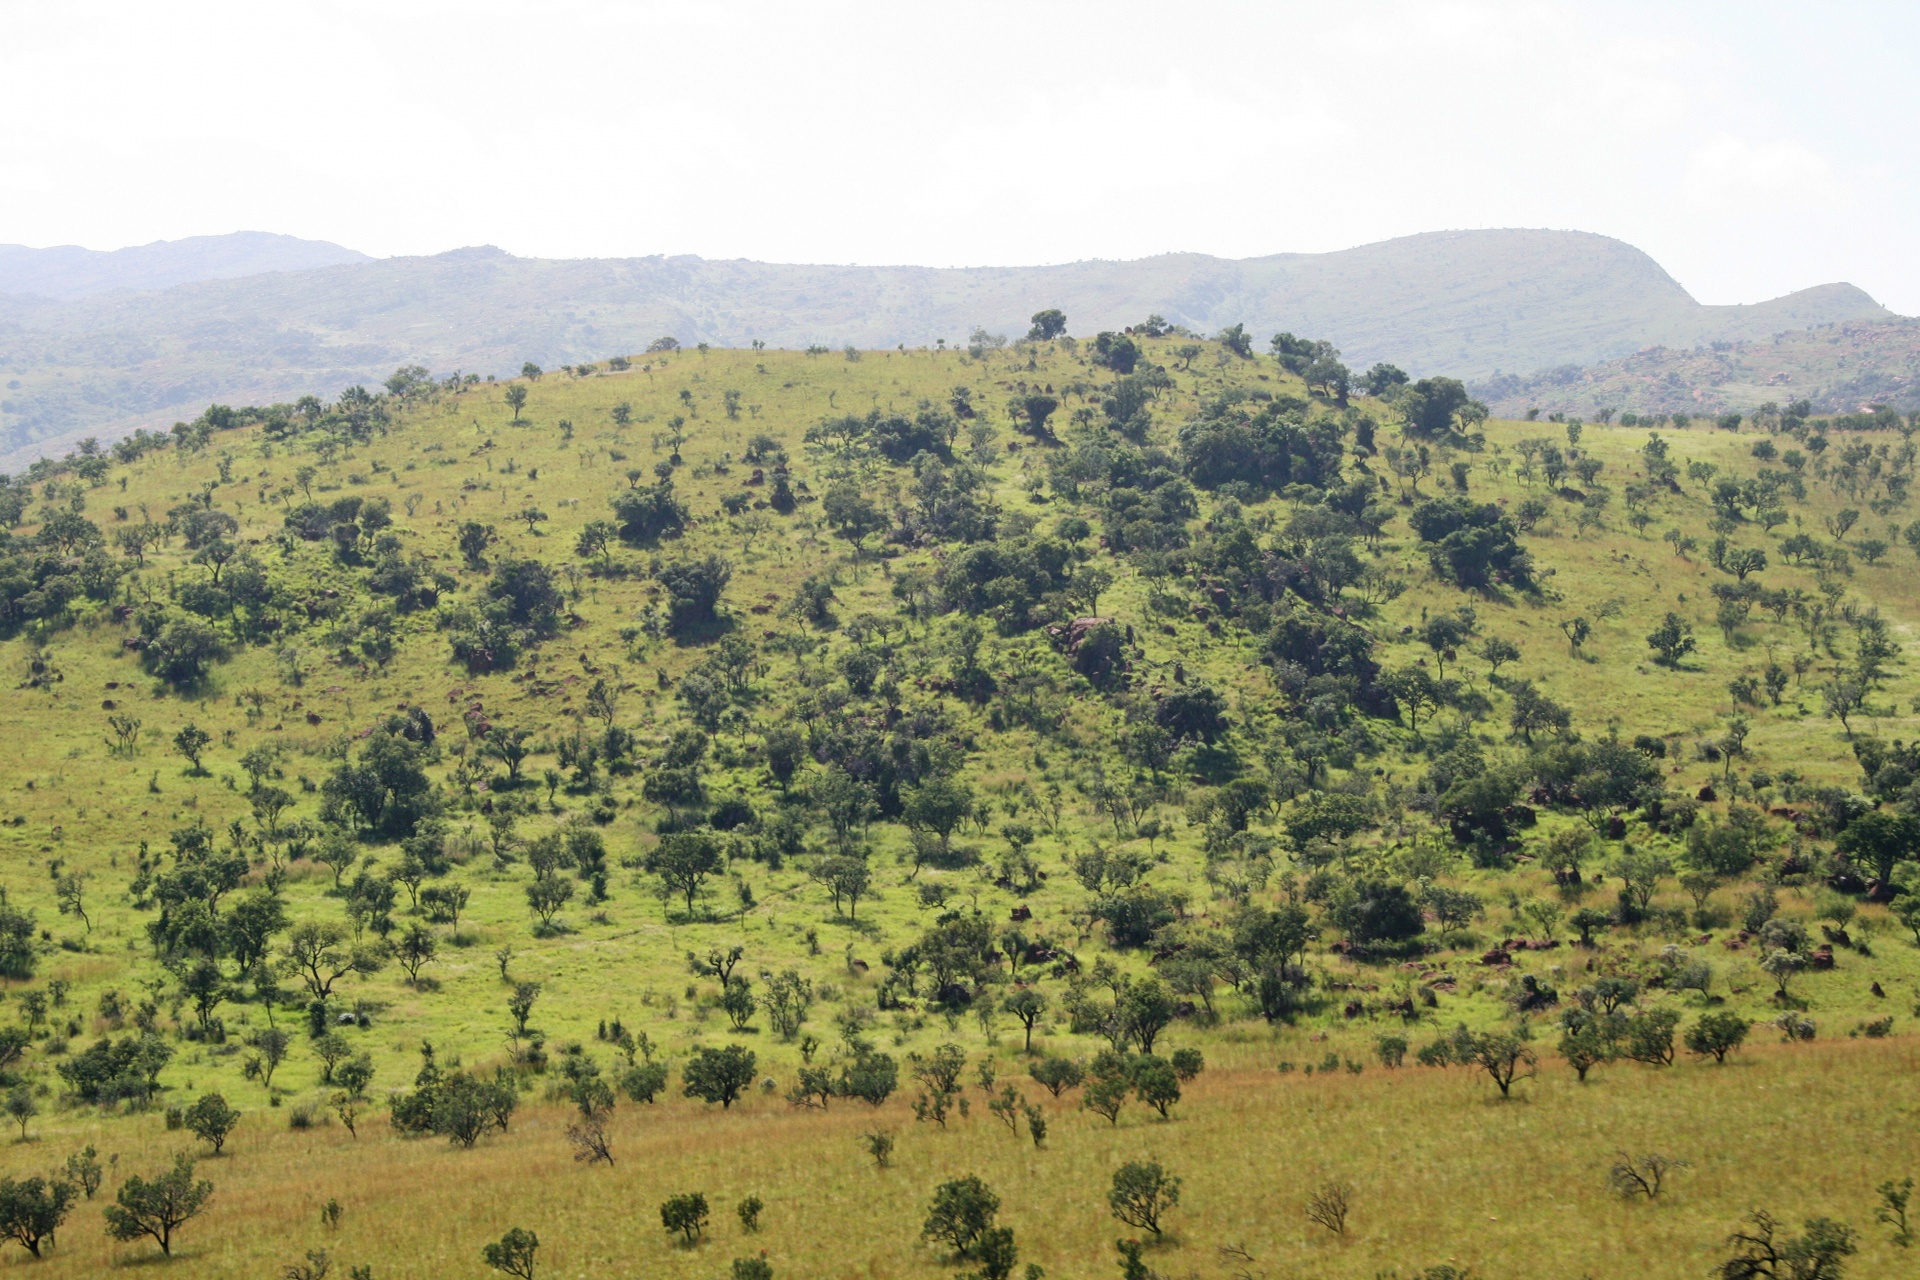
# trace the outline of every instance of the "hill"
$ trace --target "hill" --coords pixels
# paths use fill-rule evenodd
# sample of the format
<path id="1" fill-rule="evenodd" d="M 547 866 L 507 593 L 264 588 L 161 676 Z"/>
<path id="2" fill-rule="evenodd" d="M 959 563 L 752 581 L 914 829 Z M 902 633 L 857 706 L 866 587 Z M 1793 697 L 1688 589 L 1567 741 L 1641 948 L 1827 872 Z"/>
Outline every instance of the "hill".
<path id="1" fill-rule="evenodd" d="M 1279 329 L 1333 341 L 1357 369 L 1382 359 L 1416 372 L 1473 376 L 1603 360 L 1647 346 L 1765 337 L 1784 329 L 1888 314 L 1851 285 L 1824 286 L 1751 307 L 1701 307 L 1645 254 L 1614 239 L 1579 233 L 1521 230 L 1429 233 L 1333 253 L 1227 260 L 1193 254 L 1039 267 L 955 269 L 783 265 L 686 257 L 563 261 L 521 259 L 487 248 L 191 284 L 155 293 L 104 295 L 62 303 L 0 296 L 0 365 L 8 385 L 0 409 L 0 454 L 22 458 L 190 415 L 207 401 L 266 401 L 375 383 L 398 364 L 506 375 L 529 359 L 548 368 L 640 349 L 664 333 L 691 344 L 856 347 L 961 345 L 976 326 L 1018 338 L 1039 308 L 1063 307 L 1082 336 L 1139 322 L 1152 312 L 1200 334 L 1244 322 L 1260 343 Z"/>
<path id="2" fill-rule="evenodd" d="M 366 255 L 333 244 L 262 232 L 236 232 L 225 235 L 196 237 L 107 251 L 90 250 L 76 246 L 38 248 L 0 244 L 0 294 L 24 294 L 59 300 L 71 300 L 118 290 L 152 291 L 200 281 L 230 279 L 272 272 L 299 271 L 347 263 L 372 261 Z"/>
<path id="3" fill-rule="evenodd" d="M 1450 1265 L 1483 1274 L 1704 1275 L 1749 1209 L 1852 1224 L 1863 1274 L 1891 1274 L 1898 1251 L 1872 1217 L 1878 1184 L 1902 1177 L 1917 985 L 1914 874 L 1920 565 L 1902 532 L 1916 451 L 1895 433 L 1794 418 L 1768 433 L 1458 420 L 1441 383 L 1339 405 L 1265 359 L 1178 339 L 1024 343 L 996 352 L 660 351 L 504 383 L 394 378 L 390 393 L 205 414 L 183 431 L 49 464 L 0 492 L 10 780 L 0 807 L 3 1098 L 25 1137 L 0 1155 L 9 1177 L 47 1172 L 85 1143 L 119 1157 L 98 1200 L 75 1207 L 47 1273 L 84 1275 L 155 1251 L 104 1240 L 100 1205 L 189 1148 L 220 1099 L 241 1113 L 225 1156 L 200 1161 L 216 1198 L 180 1237 L 200 1274 L 259 1276 L 317 1250 L 383 1277 L 449 1275 L 514 1226 L 538 1233 L 543 1267 L 705 1277 L 764 1248 L 778 1276 L 938 1276 L 968 1266 L 917 1237 L 938 1183 L 984 1177 L 1022 1258 L 1057 1274 L 1113 1274 L 1109 1181 L 1121 1161 L 1161 1160 L 1185 1190 L 1146 1266 L 1358 1277 Z M 1630 1204 L 1607 1188 L 1619 1148 L 1688 1160 L 1663 1205 Z M 681 1249 L 654 1223 L 661 1199 L 709 1195 L 708 1243 Z M 1306 1201 L 1329 1184 L 1353 1184 L 1349 1234 L 1312 1225 Z M 894 1166 L 875 1169 L 860 1133 L 890 1137 Z M 758 1234 L 732 1216 L 747 1195 L 767 1201 Z"/>
<path id="4" fill-rule="evenodd" d="M 1475 383 L 1474 390 L 1499 413 L 1520 417 L 1530 409 L 1593 418 L 1604 410 L 1645 414 L 1749 412 L 1769 403 L 1781 405 L 1804 399 L 1819 413 L 1848 414 L 1883 403 L 1907 413 L 1920 407 L 1920 321 L 1898 318 L 1819 325 L 1782 332 L 1765 340 L 1725 341 L 1687 348 L 1656 347 L 1589 367 L 1567 366 L 1527 377 L 1501 376 Z"/>

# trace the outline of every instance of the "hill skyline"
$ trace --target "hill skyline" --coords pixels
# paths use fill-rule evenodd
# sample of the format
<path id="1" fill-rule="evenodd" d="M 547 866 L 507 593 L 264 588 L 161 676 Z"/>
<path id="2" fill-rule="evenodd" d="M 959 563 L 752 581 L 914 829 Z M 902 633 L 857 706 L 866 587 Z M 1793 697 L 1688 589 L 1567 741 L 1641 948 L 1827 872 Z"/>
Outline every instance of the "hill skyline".
<path id="1" fill-rule="evenodd" d="M 882 347 L 963 344 L 975 326 L 1018 338 L 1034 310 L 1062 307 L 1076 335 L 1123 327 L 1154 313 L 1202 334 L 1243 322 L 1261 343 L 1277 329 L 1332 341 L 1356 369 L 1384 359 L 1418 376 L 1437 373 L 1476 379 L 1601 362 L 1643 349 L 1753 340 L 1810 326 L 1893 317 L 1860 288 L 1836 282 L 1746 306 L 1703 306 L 1648 255 L 1611 237 L 1578 232 L 1508 230 L 1426 233 L 1340 251 L 1231 260 L 1190 253 L 1034 267 L 937 268 L 798 265 L 682 257 L 558 260 L 520 258 L 490 247 L 191 281 L 158 291 L 97 293 L 63 299 L 0 293 L 0 455 L 9 466 L 92 433 L 110 437 L 194 414 L 209 401 L 274 401 L 376 381 L 403 363 L 502 376 L 530 360 L 548 367 L 638 351 L 663 334 L 689 344 Z"/>
<path id="2" fill-rule="evenodd" d="M 199 236 L 102 251 L 69 244 L 42 248 L 0 243 L 0 294 L 28 294 L 62 301 L 123 289 L 139 291 L 161 290 L 199 281 L 247 277 L 275 271 L 299 271 L 347 263 L 374 261 L 370 255 L 332 243 L 267 232 L 241 231 L 226 234 Z"/>

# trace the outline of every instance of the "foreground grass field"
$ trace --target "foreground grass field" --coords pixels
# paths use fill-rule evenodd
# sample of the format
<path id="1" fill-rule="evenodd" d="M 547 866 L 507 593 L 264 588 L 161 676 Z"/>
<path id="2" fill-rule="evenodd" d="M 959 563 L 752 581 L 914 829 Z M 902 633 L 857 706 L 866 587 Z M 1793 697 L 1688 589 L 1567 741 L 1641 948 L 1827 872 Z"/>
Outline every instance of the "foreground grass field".
<path id="1" fill-rule="evenodd" d="M 1114 1275 L 1114 1238 L 1137 1233 L 1110 1218 L 1104 1200 L 1111 1171 L 1127 1160 L 1156 1159 L 1185 1181 L 1166 1241 L 1146 1256 L 1159 1275 L 1367 1278 L 1450 1263 L 1492 1280 L 1618 1276 L 1697 1280 L 1719 1260 L 1721 1240 L 1752 1207 L 1768 1207 L 1789 1224 L 1826 1214 L 1865 1228 L 1858 1275 L 1908 1275 L 1912 1259 L 1870 1223 L 1875 1186 L 1914 1164 L 1915 1103 L 1904 1087 L 1920 1062 L 1905 1042 L 1843 1042 L 1803 1046 L 1757 1045 L 1726 1065 L 1598 1070 L 1586 1086 L 1555 1070 L 1503 1103 L 1489 1084 L 1457 1070 L 1409 1068 L 1301 1077 L 1250 1066 L 1205 1074 L 1168 1124 L 1135 1109 L 1118 1125 L 1060 1107 L 1044 1149 L 1011 1135 L 981 1108 L 943 1133 L 913 1122 L 905 1105 L 838 1105 L 823 1115 L 756 1098 L 723 1115 L 681 1102 L 627 1110 L 615 1125 L 615 1166 L 580 1167 L 570 1157 L 562 1108 L 532 1107 L 507 1135 L 468 1153 L 395 1137 L 368 1123 L 356 1141 L 337 1125 L 297 1134 L 267 1123 L 242 1123 L 222 1157 L 199 1166 L 218 1188 L 209 1211 L 184 1229 L 171 1271 L 212 1278 L 269 1276 L 315 1249 L 385 1280 L 486 1274 L 478 1250 L 515 1225 L 537 1233 L 542 1276 L 709 1277 L 764 1249 L 778 1276 L 932 1277 L 956 1270 L 918 1240 L 928 1198 L 938 1181 L 977 1173 L 999 1194 L 1023 1256 L 1057 1278 Z M 151 1118 L 79 1126 L 9 1153 L 9 1164 L 31 1164 L 86 1136 L 119 1155 L 121 1168 L 159 1165 L 186 1142 Z M 76 1213 L 36 1276 L 91 1276 L 154 1251 L 108 1244 L 90 1204 Z M 1606 1190 L 1606 1172 L 1621 1150 L 1689 1159 L 1658 1203 L 1626 1203 Z M 658 1205 L 671 1194 L 698 1190 L 712 1203 L 714 1224 L 698 1248 L 684 1249 L 659 1224 Z M 1355 1203 L 1345 1239 L 1306 1219 L 1306 1196 L 1329 1178 L 1352 1183 Z M 891 1168 L 877 1169 L 860 1136 L 879 1127 L 899 1135 Z M 749 1194 L 766 1202 L 759 1233 L 744 1234 L 731 1209 Z M 328 1200 L 342 1206 L 338 1228 L 322 1225 Z"/>
<path id="2" fill-rule="evenodd" d="M 1232 729 L 1220 747 L 1186 747 L 1150 779 L 1116 748 L 1136 713 L 1082 680 L 1035 630 L 984 628 L 978 653 L 1001 695 L 974 701 L 952 687 L 961 620 L 903 607 L 961 544 L 849 547 L 816 500 L 849 474 L 888 511 L 910 503 L 912 472 L 872 460 L 850 468 L 805 436 L 825 418 L 950 404 L 965 385 L 977 416 L 954 448 L 979 464 L 1004 525 L 1106 519 L 1096 493 L 1067 491 L 1014 414 L 1030 394 L 1055 396 L 1063 434 L 1096 431 L 1112 381 L 1080 347 L 1044 344 L 976 359 L 957 352 L 683 352 L 512 385 L 482 385 L 397 407 L 389 429 L 357 443 L 242 428 L 114 468 L 78 495 L 108 531 L 203 499 L 235 516 L 234 542 L 269 564 L 287 601 L 283 634 L 242 647 L 185 691 L 146 675 L 115 606 L 169 599 L 210 572 L 177 537 L 147 550 L 112 597 L 0 644 L 8 780 L 0 799 L 0 861 L 8 903 L 35 914 L 37 976 L 5 982 L 12 1016 L 29 1028 L 30 1141 L 0 1149 L 0 1173 L 43 1173 L 87 1141 L 144 1175 L 193 1142 L 160 1117 L 216 1089 L 245 1114 L 224 1158 L 206 1161 L 215 1208 L 186 1229 L 182 1272 L 266 1276 L 318 1247 L 379 1277 L 479 1273 L 479 1245 L 518 1225 L 540 1233 L 543 1275 L 710 1275 L 763 1246 L 783 1277 L 954 1271 L 914 1242 L 934 1182 L 976 1172 L 998 1189 L 1024 1255 L 1059 1277 L 1115 1273 L 1105 1181 L 1123 1160 L 1157 1158 L 1187 1182 L 1174 1245 L 1148 1259 L 1162 1276 L 1361 1277 L 1454 1262 L 1488 1276 L 1702 1275 L 1742 1213 L 1841 1217 L 1870 1235 L 1859 1273 L 1888 1275 L 1896 1257 L 1871 1230 L 1874 1185 L 1913 1172 L 1912 1039 L 1920 955 L 1884 903 L 1831 893 L 1807 866 L 1831 841 L 1775 818 L 1760 862 L 1712 886 L 1702 915 L 1668 870 L 1644 920 L 1604 926 L 1590 951 L 1533 909 L 1611 905 L 1615 860 L 1630 847 L 1686 862 L 1686 836 L 1631 814 L 1625 840 L 1591 838 L 1584 887 L 1560 889 L 1537 859 L 1596 815 L 1545 802 L 1509 856 L 1476 868 L 1418 804 L 1439 758 L 1463 742 L 1500 759 L 1525 753 L 1506 720 L 1522 677 L 1568 706 L 1575 735 L 1658 738 L 1663 786 L 1719 821 L 1731 799 L 1805 816 L 1825 788 L 1863 786 L 1850 737 L 1920 737 L 1920 684 L 1904 654 L 1920 621 L 1920 569 L 1897 533 L 1898 502 L 1834 539 L 1856 549 L 1843 578 L 1784 561 L 1780 544 L 1868 501 L 1814 476 L 1779 528 L 1741 520 L 1733 541 L 1770 552 L 1761 582 L 1812 599 L 1835 580 L 1855 617 L 1877 608 L 1898 650 L 1849 727 L 1824 714 L 1820 687 L 1854 661 L 1848 633 L 1756 609 L 1736 627 L 1717 626 L 1709 488 L 1686 464 L 1752 476 L 1754 433 L 1666 432 L 1682 481 L 1639 500 L 1653 519 L 1636 530 L 1621 498 L 1597 509 L 1519 469 L 1522 440 L 1570 441 L 1561 423 L 1489 422 L 1484 450 L 1437 455 L 1427 474 L 1385 482 L 1389 499 L 1451 490 L 1450 459 L 1477 501 L 1543 508 L 1526 534 L 1540 589 L 1469 593 L 1435 576 L 1399 505 L 1362 560 L 1393 588 L 1342 600 L 1391 672 L 1439 662 L 1465 689 L 1416 731 L 1384 714 L 1363 725 L 1370 744 L 1316 785 L 1374 796 L 1375 818 L 1331 852 L 1291 844 L 1283 794 L 1250 818 L 1265 851 L 1211 848 L 1202 803 L 1230 776 L 1282 782 L 1295 759 L 1278 739 L 1303 716 L 1250 629 L 1221 616 L 1206 584 L 1084 539 L 1084 566 L 1111 574 L 1097 611 L 1133 629 L 1132 682 L 1141 705 L 1186 682 L 1221 690 Z M 1103 962 L 1140 977 L 1176 951 L 1112 945 L 1072 862 L 1097 847 L 1138 854 L 1182 904 L 1183 939 L 1220 933 L 1243 905 L 1296 900 L 1314 869 L 1471 890 L 1484 909 L 1456 930 L 1430 923 L 1419 963 L 1355 962 L 1326 913 L 1305 975 L 1315 999 L 1270 1027 L 1246 985 L 1217 984 L 1218 1018 L 1186 1008 L 1161 1047 L 1202 1049 L 1209 1064 L 1165 1125 L 1134 1104 L 1115 1130 L 1063 1098 L 1045 1150 L 1010 1135 L 982 1106 L 944 1135 L 911 1120 L 904 1089 L 875 1116 L 845 1100 L 823 1116 L 784 1103 L 804 1053 L 760 1016 L 730 1027 L 717 980 L 689 972 L 687 953 L 740 944 L 755 987 L 788 968 L 813 985 L 808 1033 L 831 1047 L 849 1029 L 899 1057 L 955 1042 L 1038 1100 L 996 983 L 965 1013 L 920 997 L 880 1007 L 892 956 L 955 906 L 1074 957 L 1079 967 L 1022 971 L 1051 1000 L 1035 1048 L 1085 1060 L 1107 1043 L 1066 1011 L 1077 980 Z M 376 1073 L 357 1141 L 335 1122 L 297 980 L 272 1004 L 237 974 L 202 1034 L 175 958 L 158 955 L 129 887 L 141 859 L 196 822 L 249 855 L 248 893 L 284 858 L 280 892 L 294 921 L 343 921 L 334 871 L 262 836 L 242 758 L 272 747 L 291 822 L 318 816 L 318 788 L 385 717 L 409 705 L 432 715 L 445 751 L 430 770 L 446 801 L 445 876 L 471 896 L 416 984 L 394 964 L 338 982 L 328 1012 Z M 808 872 L 831 850 L 820 816 L 768 776 L 764 748 L 774 730 L 848 707 L 874 725 L 925 712 L 987 810 L 958 827 L 951 866 L 912 869 L 903 825 L 877 820 L 862 833 L 874 891 L 849 915 Z M 449 579 L 442 602 L 481 596 L 492 564 L 530 556 L 564 582 L 565 627 L 506 669 L 476 675 L 454 663 L 432 608 L 372 622 L 365 564 L 283 533 L 290 508 L 347 496 L 388 497 L 398 545 Z M 707 792 L 806 822 L 805 848 L 782 862 L 735 856 L 689 914 L 640 869 L 664 812 L 643 787 L 721 630 L 750 643 L 758 671 L 707 735 Z M 1603 1065 L 1585 1088 L 1553 1056 L 1554 1008 L 1516 1009 L 1527 978 L 1564 997 L 1601 975 L 1646 978 L 1698 961 L 1711 967 L 1706 992 L 1646 985 L 1640 999 L 1683 1020 L 1731 1010 L 1759 1024 L 1726 1067 Z M 667 1103 L 617 1107 L 614 1169 L 574 1166 L 545 1062 L 576 1048 L 616 1066 L 597 1029 L 610 1019 L 647 1034 L 675 1071 Z M 392 1134 L 379 1104 L 411 1085 L 424 1041 L 451 1067 L 522 1067 L 523 1104 L 508 1133 L 469 1151 Z M 1392 409 L 1361 398 L 1345 416 L 1273 365 L 1171 340 L 1145 345 L 1168 369 L 1147 440 L 1172 449 L 1177 427 L 1222 395 L 1292 395 L 1320 421 L 1369 419 L 1387 444 Z M 1376 1037 L 1400 1033 L 1419 1046 L 1458 1025 L 1529 1028 L 1543 1063 L 1510 1104 L 1465 1071 L 1377 1065 Z M 69 1100 L 57 1067 L 96 1039 L 147 1024 L 174 1048 L 150 1110 L 109 1116 Z M 611 871 L 607 902 L 576 896 L 549 929 L 528 915 L 528 842 L 573 824 L 603 832 Z M 576 539 L 678 448 L 675 489 L 692 517 L 680 538 L 583 554 Z M 1754 946 L 1733 936 L 1755 888 L 1811 933 L 1840 925 L 1853 939 L 1779 998 Z M 716 553 L 733 563 L 716 632 L 666 637 L 654 562 Z M 681 1099 L 679 1070 L 698 1047 L 748 1045 L 778 1087 L 725 1114 Z M 567 781 L 560 756 L 602 678 L 637 746 L 634 772 Z M 1623 1208 L 1603 1185 L 1616 1147 L 1688 1158 L 1669 1203 Z M 1312 495 L 1239 503 L 1207 491 L 1191 524 L 1197 541 L 1237 526 L 1271 543 Z M 1649 430 L 1585 425 L 1578 447 L 1614 491 L 1640 478 Z M 94 1205 L 75 1213 L 45 1274 L 80 1274 L 152 1252 L 104 1243 Z M 522 786 L 489 761 L 460 781 L 463 717 L 527 731 Z M 791 515 L 768 511 L 744 454 L 761 433 L 788 452 L 800 500 Z M 670 1249 L 658 1202 L 694 1189 L 714 1202 L 715 1239 L 692 1252 Z M 1303 1197 L 1330 1177 L 1359 1189 L 1350 1239 L 1335 1241 L 1302 1218 Z M 865 649 L 884 653 L 898 705 L 862 704 L 840 672 Z M 244 1070 L 250 1041 L 271 1024 L 301 1032 L 270 1086 Z M 1445 659 L 1411 632 L 1468 604 L 1480 638 Z M 1655 664 L 1645 638 L 1670 611 L 1691 624 L 1697 648 L 1674 667 Z M 1729 682 L 1806 656 L 1781 698 L 1735 701 Z M 1044 878 L 1020 892 L 1000 872 L 1014 818 Z M 1096 800 L 1108 776 L 1141 789 L 1151 807 L 1123 823 Z M 368 835 L 343 879 L 393 870 L 398 842 Z M 810 577 L 831 586 L 830 618 L 809 624 L 785 608 Z M 856 1138 L 877 1123 L 900 1136 L 895 1168 L 875 1171 Z M 476 567 L 454 545 L 463 521 L 490 523 L 498 540 Z M 730 1207 L 748 1193 L 769 1205 L 761 1235 L 741 1240 Z M 1816 1023 L 1817 1040 L 1785 1047 L 1767 1022 L 1790 1011 Z M 513 983 L 540 984 L 527 1036 L 510 1036 Z M 197 773 L 170 746 L 188 722 L 210 737 Z M 1488 635 L 1520 649 L 1495 680 L 1480 652 Z M 1899 444 L 1882 432 L 1834 436 L 1829 451 Z M 85 916 L 61 909 L 57 883 L 78 873 Z M 1718 752 L 1736 713 L 1748 727 L 1742 756 Z M 426 920 L 400 891 L 391 912 L 400 929 Z M 131 747 L 112 742 L 113 715 L 141 721 Z M 345 1210 L 337 1234 L 319 1226 L 329 1198 Z M 1506 938 L 1557 944 L 1482 956 Z"/>

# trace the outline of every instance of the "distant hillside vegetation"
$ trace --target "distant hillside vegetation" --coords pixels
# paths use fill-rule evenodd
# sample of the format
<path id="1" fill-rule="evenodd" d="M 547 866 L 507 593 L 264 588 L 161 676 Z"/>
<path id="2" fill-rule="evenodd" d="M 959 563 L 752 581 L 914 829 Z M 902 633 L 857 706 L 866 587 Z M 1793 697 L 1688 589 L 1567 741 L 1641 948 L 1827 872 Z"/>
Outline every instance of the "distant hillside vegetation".
<path id="1" fill-rule="evenodd" d="M 1829 285 L 1748 307 L 1702 307 L 1646 254 L 1610 237 L 1562 231 L 1499 230 L 1422 234 L 1333 253 L 1228 260 L 1193 254 L 1039 267 L 957 269 L 782 265 L 685 257 L 559 261 L 517 258 L 490 247 L 195 283 L 148 294 L 105 294 L 62 302 L 0 295 L 0 454 L 25 454 L 193 415 L 209 401 L 276 401 L 378 381 L 399 364 L 511 374 L 527 359 L 551 367 L 639 349 L 663 333 L 689 344 L 858 347 L 961 345 L 976 326 L 1017 338 L 1036 309 L 1061 307 L 1079 336 L 1136 322 L 1153 313 L 1201 334 L 1243 322 L 1259 341 L 1282 329 L 1332 341 L 1355 369 L 1385 359 L 1414 372 L 1474 377 L 1607 360 L 1643 347 L 1763 338 L 1783 330 L 1889 314 L 1852 285 Z"/>
<path id="2" fill-rule="evenodd" d="M 1764 404 L 1809 400 L 1815 412 L 1845 414 L 1883 403 L 1907 412 L 1920 407 L 1920 320 L 1897 318 L 1875 322 L 1849 322 L 1787 332 L 1757 342 L 1721 342 L 1681 349 L 1659 347 L 1590 367 L 1564 366 L 1529 377 L 1498 376 L 1473 388 L 1499 415 L 1521 417 L 1529 410 L 1594 418 L 1606 410 L 1641 413 L 1749 411 Z"/>

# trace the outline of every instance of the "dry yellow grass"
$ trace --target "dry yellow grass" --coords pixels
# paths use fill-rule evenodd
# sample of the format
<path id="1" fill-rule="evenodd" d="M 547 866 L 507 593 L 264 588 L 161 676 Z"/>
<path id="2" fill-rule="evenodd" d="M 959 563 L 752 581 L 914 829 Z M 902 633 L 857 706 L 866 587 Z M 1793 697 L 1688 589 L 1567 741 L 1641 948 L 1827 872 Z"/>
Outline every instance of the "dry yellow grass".
<path id="1" fill-rule="evenodd" d="M 376 1119 L 354 1140 L 339 1125 L 296 1133 L 262 1110 L 246 1117 L 223 1158 L 199 1166 L 218 1188 L 209 1212 L 188 1226 L 170 1273 L 194 1277 L 268 1277 L 314 1248 L 387 1280 L 485 1274 L 479 1247 L 517 1225 L 539 1234 L 542 1277 L 710 1277 L 764 1248 L 779 1277 L 936 1277 L 956 1269 L 917 1240 L 928 1196 L 939 1180 L 978 1173 L 999 1193 L 1023 1255 L 1057 1278 L 1115 1275 L 1113 1238 L 1132 1233 L 1108 1216 L 1104 1196 L 1112 1170 L 1127 1159 L 1157 1159 L 1186 1181 L 1169 1240 L 1150 1256 L 1162 1276 L 1238 1274 L 1219 1247 L 1244 1247 L 1254 1276 L 1362 1278 L 1452 1261 L 1492 1280 L 1586 1275 L 1682 1279 L 1705 1276 L 1727 1231 L 1751 1208 L 1765 1207 L 1792 1224 L 1819 1213 L 1849 1221 L 1865 1235 L 1854 1275 L 1895 1276 L 1908 1261 L 1871 1222 L 1874 1184 L 1913 1171 L 1915 1106 L 1894 1082 L 1912 1079 L 1920 1054 L 1906 1041 L 1839 1041 L 1802 1047 L 1758 1044 L 1724 1066 L 1603 1067 L 1585 1087 L 1553 1062 L 1505 1104 L 1483 1078 L 1420 1067 L 1303 1077 L 1254 1067 L 1212 1072 L 1195 1082 L 1170 1124 L 1130 1107 L 1118 1126 L 1051 1102 L 1052 1134 L 1044 1150 L 1012 1136 L 980 1107 L 945 1133 L 914 1123 L 903 1101 L 806 1113 L 760 1096 L 723 1115 L 677 1100 L 653 1109 L 623 1106 L 615 1123 L 617 1167 L 575 1165 L 564 1137 L 565 1107 L 530 1106 L 507 1134 L 464 1152 L 437 1140 L 400 1140 Z M 44 1168 L 84 1139 L 120 1153 L 121 1173 L 158 1166 L 190 1140 L 149 1118 L 63 1126 L 36 1143 L 8 1147 L 3 1164 L 13 1174 Z M 98 1201 L 76 1212 L 53 1255 L 33 1272 L 52 1280 L 98 1274 L 156 1253 L 150 1246 L 115 1246 L 101 1235 Z M 1692 1160 L 1659 1204 L 1625 1204 L 1606 1192 L 1605 1171 L 1618 1150 L 1663 1152 Z M 693 1251 L 677 1248 L 659 1224 L 658 1205 L 669 1193 L 703 1190 L 714 1209 L 709 1238 Z M 1356 1205 L 1345 1240 L 1308 1223 L 1303 1199 L 1327 1177 L 1353 1182 Z M 892 1168 L 876 1170 L 858 1137 L 878 1125 L 900 1135 Z M 744 1235 L 732 1209 L 748 1193 L 767 1202 L 760 1233 Z M 322 1227 L 320 1209 L 336 1197 L 344 1211 L 338 1231 Z"/>

